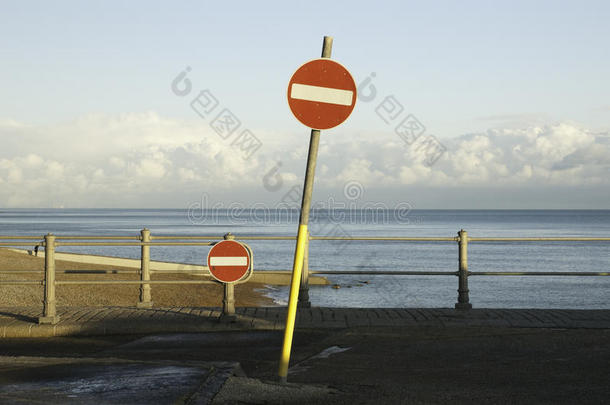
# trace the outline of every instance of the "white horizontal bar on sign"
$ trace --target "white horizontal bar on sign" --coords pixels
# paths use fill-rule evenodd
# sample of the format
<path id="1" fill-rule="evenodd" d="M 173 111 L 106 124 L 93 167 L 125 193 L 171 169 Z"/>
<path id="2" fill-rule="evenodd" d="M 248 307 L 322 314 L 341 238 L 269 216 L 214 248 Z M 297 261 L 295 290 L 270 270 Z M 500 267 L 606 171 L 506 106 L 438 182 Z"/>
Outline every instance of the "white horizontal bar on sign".
<path id="1" fill-rule="evenodd" d="M 291 89 L 291 98 L 309 101 L 319 102 L 349 106 L 351 106 L 353 98 L 353 91 L 324 87 L 293 83 Z"/>
<path id="2" fill-rule="evenodd" d="M 247 257 L 243 256 L 235 257 L 227 257 L 215 256 L 210 258 L 210 266 L 244 266 L 248 264 Z"/>

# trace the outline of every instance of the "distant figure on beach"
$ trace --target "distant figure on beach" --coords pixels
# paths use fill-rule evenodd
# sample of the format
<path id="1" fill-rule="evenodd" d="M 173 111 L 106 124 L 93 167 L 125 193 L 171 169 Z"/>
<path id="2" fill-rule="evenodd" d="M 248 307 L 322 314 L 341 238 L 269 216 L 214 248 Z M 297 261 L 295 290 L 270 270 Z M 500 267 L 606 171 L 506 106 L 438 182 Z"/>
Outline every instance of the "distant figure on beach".
<path id="1" fill-rule="evenodd" d="M 35 255 L 36 256 L 38 256 L 39 245 L 35 245 L 34 249 Z"/>

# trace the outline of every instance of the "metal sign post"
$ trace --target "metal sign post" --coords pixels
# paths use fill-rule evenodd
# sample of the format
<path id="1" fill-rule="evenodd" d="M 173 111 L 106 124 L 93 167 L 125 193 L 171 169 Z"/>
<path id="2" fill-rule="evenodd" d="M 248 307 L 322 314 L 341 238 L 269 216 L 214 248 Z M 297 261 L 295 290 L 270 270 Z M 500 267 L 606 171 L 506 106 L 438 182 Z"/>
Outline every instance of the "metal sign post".
<path id="1" fill-rule="evenodd" d="M 320 130 L 312 129 L 311 132 L 308 157 L 303 191 L 299 225 L 297 237 L 290 291 L 284 338 L 279 367 L 279 381 L 286 384 L 295 323 L 298 298 L 306 242 L 308 235 L 308 225 L 316 163 L 320 137 Z M 322 51 L 322 58 L 330 58 L 332 47 L 332 37 L 325 36 Z"/>
<path id="2" fill-rule="evenodd" d="M 235 308 L 235 284 L 246 282 L 251 276 L 253 272 L 253 253 L 249 246 L 243 243 L 235 241 L 233 236 L 230 232 L 224 235 L 224 240 L 214 244 L 208 253 L 207 263 L 210 274 L 215 280 L 222 283 L 224 287 L 223 308 L 219 321 L 224 322 L 232 322 L 236 321 Z"/>

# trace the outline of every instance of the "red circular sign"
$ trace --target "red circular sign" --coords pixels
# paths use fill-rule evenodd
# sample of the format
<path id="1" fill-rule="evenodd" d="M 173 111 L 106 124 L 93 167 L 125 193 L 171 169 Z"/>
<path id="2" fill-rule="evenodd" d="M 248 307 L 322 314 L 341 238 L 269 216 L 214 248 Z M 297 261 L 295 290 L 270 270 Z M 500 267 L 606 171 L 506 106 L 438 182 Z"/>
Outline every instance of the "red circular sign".
<path id="1" fill-rule="evenodd" d="M 218 281 L 226 283 L 230 283 L 238 281 L 248 274 L 251 264 L 251 257 L 248 249 L 240 243 L 232 240 L 224 240 L 215 244 L 210 250 L 208 254 L 207 261 L 208 267 L 212 276 Z"/>
<path id="2" fill-rule="evenodd" d="M 304 64 L 295 72 L 290 80 L 287 93 L 288 103 L 292 112 L 299 121 L 310 128 L 322 130 L 337 126 L 346 120 L 353 110 L 355 106 L 357 95 L 356 85 L 353 78 L 347 69 L 337 62 L 327 58 L 313 60 Z"/>

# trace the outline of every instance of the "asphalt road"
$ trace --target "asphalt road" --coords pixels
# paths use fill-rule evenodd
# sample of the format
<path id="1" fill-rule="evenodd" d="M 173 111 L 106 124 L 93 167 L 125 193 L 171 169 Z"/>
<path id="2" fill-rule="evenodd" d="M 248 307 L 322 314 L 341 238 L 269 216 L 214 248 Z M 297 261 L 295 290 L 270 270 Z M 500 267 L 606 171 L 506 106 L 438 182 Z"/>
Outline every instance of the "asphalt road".
<path id="1" fill-rule="evenodd" d="M 282 332 L 227 332 L 141 336 L 123 336 L 0 340 L 0 402 L 5 403 L 234 403 L 344 403 L 348 404 L 369 403 L 605 403 L 610 397 L 610 386 L 606 378 L 610 373 L 610 329 L 565 329 L 481 328 L 370 327 L 338 330 L 297 331 L 287 386 L 278 385 L 276 376 Z"/>

